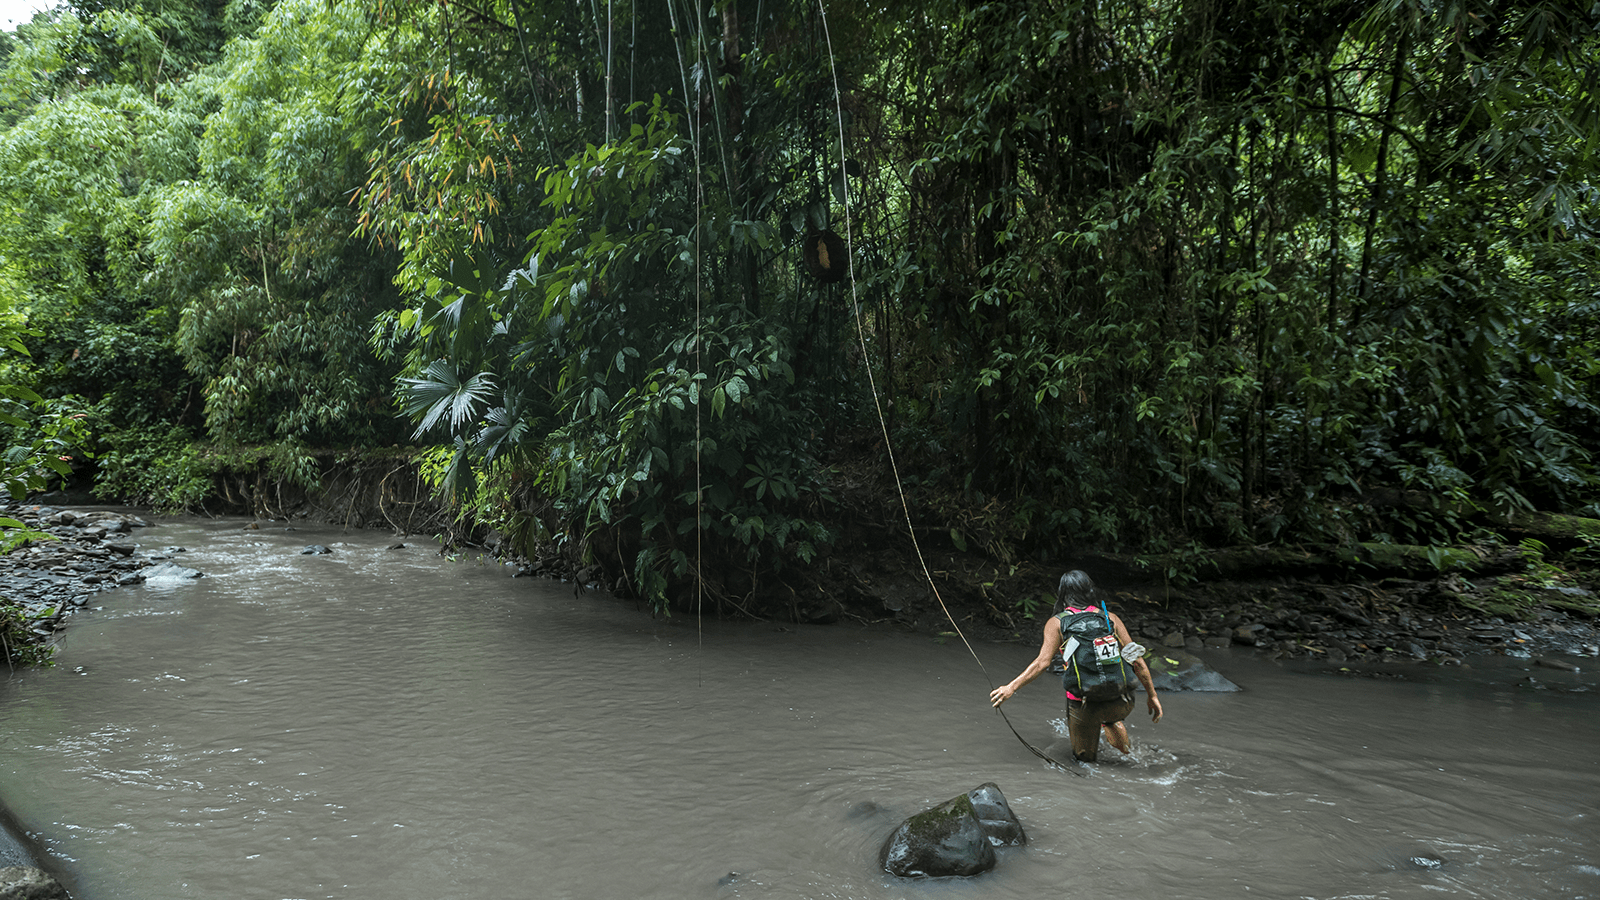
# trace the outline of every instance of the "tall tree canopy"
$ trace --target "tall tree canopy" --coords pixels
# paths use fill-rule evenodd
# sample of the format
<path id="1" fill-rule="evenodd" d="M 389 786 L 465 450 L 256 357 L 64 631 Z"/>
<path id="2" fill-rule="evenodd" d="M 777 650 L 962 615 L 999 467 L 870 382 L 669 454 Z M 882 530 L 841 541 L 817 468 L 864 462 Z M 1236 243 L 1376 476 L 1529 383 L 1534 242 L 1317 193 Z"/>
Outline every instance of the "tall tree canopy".
<path id="1" fill-rule="evenodd" d="M 549 5 L 392 5 L 390 28 L 442 34 L 444 71 L 429 74 L 432 133 L 395 141 L 363 195 L 370 227 L 407 247 L 407 284 L 424 303 L 391 319 L 384 339 L 410 342 L 409 407 L 427 431 L 454 436 L 452 477 L 502 466 L 638 569 L 682 548 L 696 521 L 756 557 L 808 552 L 785 531 L 767 540 L 760 529 L 803 520 L 839 432 L 871 424 L 861 365 L 877 374 L 906 464 L 927 505 L 1003 554 L 1024 541 L 1144 543 L 1426 537 L 1450 526 L 1450 516 L 1379 510 L 1409 489 L 1448 499 L 1433 510 L 1593 503 L 1595 252 L 1586 207 L 1594 193 L 1596 22 L 1577 5 L 1173 3 L 1127 6 L 1044 2 L 1012 4 L 927 3 L 880 9 L 783 4 Z M 850 291 L 811 279 L 802 258 L 824 228 L 850 240 Z M 848 314 L 864 316 L 859 345 Z M 497 481 L 480 503 L 511 490 Z"/>
<path id="2" fill-rule="evenodd" d="M 1600 24 L 1583 3 L 1459 0 L 900 3 L 481 0 L 106 6 L 60 23 L 96 39 L 23 37 L 6 64 L 36 73 L 8 99 L 7 159 L 9 201 L 40 223 L 3 236 L 7 260 L 56 260 L 18 278 L 77 303 L 112 287 L 182 321 L 169 345 L 199 385 L 213 438 L 375 441 L 385 377 L 400 367 L 396 405 L 436 450 L 433 472 L 465 505 L 523 540 L 558 537 L 656 600 L 681 600 L 699 559 L 719 559 L 712 590 L 730 602 L 783 603 L 785 574 L 831 541 L 829 505 L 859 502 L 860 462 L 893 447 L 921 520 L 1000 555 L 1089 543 L 1148 546 L 1441 537 L 1467 509 L 1594 508 L 1599 283 L 1594 228 Z M 51 47 L 95 48 L 91 64 L 51 68 Z M 51 172 L 39 149 L 58 140 L 74 154 Z M 155 49 L 163 27 L 194 37 Z M 60 88 L 64 71 L 105 87 Z"/>

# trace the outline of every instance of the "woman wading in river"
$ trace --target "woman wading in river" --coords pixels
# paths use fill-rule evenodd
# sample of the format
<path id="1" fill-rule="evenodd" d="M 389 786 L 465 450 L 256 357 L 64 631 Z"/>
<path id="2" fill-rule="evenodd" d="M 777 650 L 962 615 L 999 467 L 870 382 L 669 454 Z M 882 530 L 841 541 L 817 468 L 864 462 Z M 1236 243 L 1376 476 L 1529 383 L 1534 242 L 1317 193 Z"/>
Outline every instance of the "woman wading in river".
<path id="1" fill-rule="evenodd" d="M 1089 575 L 1076 569 L 1062 576 L 1053 616 L 1045 623 L 1040 653 L 1012 682 L 994 689 L 989 697 L 996 708 L 1060 659 L 1064 665 L 1063 684 L 1066 691 L 1069 734 L 1075 759 L 1086 762 L 1096 762 L 1101 729 L 1112 746 L 1126 755 L 1131 747 L 1123 720 L 1134 710 L 1130 670 L 1147 693 L 1147 706 L 1153 723 L 1161 720 L 1162 710 L 1147 664 L 1140 658 L 1144 648 L 1133 643 L 1123 622 L 1094 599 L 1095 588 Z"/>

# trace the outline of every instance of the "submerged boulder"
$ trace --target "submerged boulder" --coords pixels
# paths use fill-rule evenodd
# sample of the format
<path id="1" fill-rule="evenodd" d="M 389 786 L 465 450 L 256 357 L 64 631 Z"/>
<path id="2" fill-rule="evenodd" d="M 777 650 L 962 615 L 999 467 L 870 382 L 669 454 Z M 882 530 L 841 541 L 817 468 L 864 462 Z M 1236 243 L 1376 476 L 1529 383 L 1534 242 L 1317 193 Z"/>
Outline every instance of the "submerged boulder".
<path id="1" fill-rule="evenodd" d="M 1192 654 L 1176 648 L 1165 647 L 1147 654 L 1144 658 L 1149 667 L 1155 687 L 1160 691 L 1235 692 L 1240 690 L 1239 686 L 1232 682 Z"/>
<path id="2" fill-rule="evenodd" d="M 886 840 L 880 854 L 881 864 L 891 874 L 903 877 L 938 877 L 975 875 L 993 868 L 997 860 L 994 848 L 998 846 L 1018 846 L 1026 843 L 1026 835 L 997 785 L 990 782 L 907 819 Z"/>
<path id="3" fill-rule="evenodd" d="M 984 832 L 993 846 L 1020 846 L 1027 843 L 1027 837 L 1018 819 L 1011 810 L 1002 792 L 992 781 L 970 791 L 967 795 Z"/>
<path id="4" fill-rule="evenodd" d="M 140 570 L 137 574 L 147 581 L 193 579 L 203 577 L 204 573 L 169 562 L 162 562 Z"/>
<path id="5" fill-rule="evenodd" d="M 42 870 L 29 866 L 12 866 L 0 868 L 0 900 L 69 900 L 69 895 L 62 885 L 53 877 Z"/>

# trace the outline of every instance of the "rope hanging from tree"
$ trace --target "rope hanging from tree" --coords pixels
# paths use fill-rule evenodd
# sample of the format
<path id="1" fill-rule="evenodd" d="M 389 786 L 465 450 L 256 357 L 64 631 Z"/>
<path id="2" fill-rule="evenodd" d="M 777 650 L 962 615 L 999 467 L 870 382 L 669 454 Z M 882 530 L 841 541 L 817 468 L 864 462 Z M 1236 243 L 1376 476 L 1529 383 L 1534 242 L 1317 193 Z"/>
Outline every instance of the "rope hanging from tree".
<path id="1" fill-rule="evenodd" d="M 918 541 L 871 365 L 866 362 L 869 358 L 854 269 L 852 228 L 848 190 L 838 192 L 844 209 L 845 239 L 838 246 L 845 264 L 839 265 L 828 241 L 819 235 L 831 235 L 836 242 L 839 237 L 828 231 L 813 233 L 805 250 L 808 268 L 812 267 L 810 255 L 826 253 L 824 270 L 830 274 L 837 268 L 841 275 L 829 279 L 813 271 L 814 275 L 825 282 L 847 276 L 850 284 L 851 306 L 870 390 L 883 438 L 883 443 L 914 552 L 931 591 L 939 606 L 993 689 L 994 681 L 942 598 Z M 834 86 L 840 160 L 847 160 L 845 142 L 841 95 L 823 0 L 817 0 Z M 994 707 L 1014 736 L 1034 755 L 1053 767 L 1082 777 L 1083 773 L 1056 760 L 1024 738 L 1017 730 L 1001 707 Z"/>

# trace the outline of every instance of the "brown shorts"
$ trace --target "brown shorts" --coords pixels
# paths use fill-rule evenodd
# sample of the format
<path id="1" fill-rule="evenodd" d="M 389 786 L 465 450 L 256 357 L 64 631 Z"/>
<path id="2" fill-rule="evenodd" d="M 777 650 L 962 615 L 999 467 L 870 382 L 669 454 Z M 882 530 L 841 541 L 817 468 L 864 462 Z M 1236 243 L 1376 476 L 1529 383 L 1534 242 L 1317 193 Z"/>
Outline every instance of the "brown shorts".
<path id="1" fill-rule="evenodd" d="M 1085 762 L 1096 762 L 1100 737 L 1100 725 L 1121 722 L 1132 713 L 1134 704 L 1133 694 L 1129 693 L 1116 700 L 1095 702 L 1067 700 L 1069 735 L 1075 758 Z"/>

